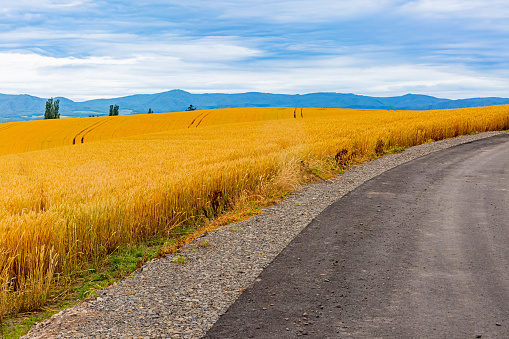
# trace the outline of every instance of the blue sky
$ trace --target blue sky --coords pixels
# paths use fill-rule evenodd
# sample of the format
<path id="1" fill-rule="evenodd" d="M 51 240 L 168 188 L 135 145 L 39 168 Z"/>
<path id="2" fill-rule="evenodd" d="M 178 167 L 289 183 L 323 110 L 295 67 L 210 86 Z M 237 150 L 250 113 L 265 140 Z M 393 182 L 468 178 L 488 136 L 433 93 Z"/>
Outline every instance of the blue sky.
<path id="1" fill-rule="evenodd" d="M 0 94 L 28 94 L 44 97 L 64 96 L 76 100 L 116 97 L 140 93 L 154 93 L 179 88 L 194 93 L 235 93 L 253 91 L 279 93 L 341 92 L 377 96 L 392 96 L 410 93 L 426 94 L 446 98 L 459 98 L 493 96 L 509 97 L 509 2 L 496 0 L 355 0 L 246 1 L 162 0 L 125 1 L 72 0 L 0 0 Z"/>

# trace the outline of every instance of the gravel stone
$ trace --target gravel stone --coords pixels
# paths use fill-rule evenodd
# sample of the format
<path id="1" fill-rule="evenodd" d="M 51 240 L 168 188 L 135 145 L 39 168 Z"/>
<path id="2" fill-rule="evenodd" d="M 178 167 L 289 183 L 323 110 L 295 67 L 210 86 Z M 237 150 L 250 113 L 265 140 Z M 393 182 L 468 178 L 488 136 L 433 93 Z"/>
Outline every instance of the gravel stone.
<path id="1" fill-rule="evenodd" d="M 74 307 L 64 310 L 35 326 L 24 338 L 201 338 L 246 288 L 250 287 L 264 268 L 291 242 L 294 237 L 328 206 L 366 181 L 394 167 L 427 154 L 457 145 L 507 132 L 487 132 L 410 147 L 401 153 L 387 155 L 374 161 L 351 168 L 341 175 L 321 183 L 305 186 L 276 205 L 263 209 L 263 213 L 241 222 L 223 227 L 200 238 L 182 248 L 180 253 L 148 262 L 142 267 L 119 282 L 98 292 L 97 297 L 87 298 Z M 184 264 L 177 264 L 173 261 L 180 256 L 184 256 L 189 260 Z M 206 239 L 208 246 L 201 245 Z"/>

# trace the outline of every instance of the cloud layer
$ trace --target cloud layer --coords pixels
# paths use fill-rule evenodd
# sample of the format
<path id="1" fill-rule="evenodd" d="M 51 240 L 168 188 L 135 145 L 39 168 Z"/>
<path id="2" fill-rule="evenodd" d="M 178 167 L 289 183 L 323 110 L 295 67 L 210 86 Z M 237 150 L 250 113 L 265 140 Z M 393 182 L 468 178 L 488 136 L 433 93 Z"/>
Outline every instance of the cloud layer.
<path id="1" fill-rule="evenodd" d="M 411 92 L 450 98 L 489 96 L 509 96 L 508 48 L 509 5 L 502 1 L 417 0 L 413 1 L 384 0 L 334 1 L 317 0 L 277 1 L 256 0 L 246 1 L 221 0 L 217 1 L 191 0 L 185 2 L 169 0 L 126 1 L 66 0 L 19 0 L 15 2 L 0 0 L 0 93 L 18 94 L 25 93 L 43 97 L 64 96 L 77 100 L 156 92 L 178 88 L 196 93 L 211 92 L 233 93 L 251 91 L 286 93 L 306 93 L 319 91 L 340 92 L 382 96 L 401 95 Z"/>

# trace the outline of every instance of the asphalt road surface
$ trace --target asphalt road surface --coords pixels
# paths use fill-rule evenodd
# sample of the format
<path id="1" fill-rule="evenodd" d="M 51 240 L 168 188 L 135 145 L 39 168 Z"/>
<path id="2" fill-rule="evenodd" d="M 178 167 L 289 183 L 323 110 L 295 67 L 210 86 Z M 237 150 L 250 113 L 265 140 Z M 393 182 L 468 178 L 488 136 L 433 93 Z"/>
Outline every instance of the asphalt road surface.
<path id="1" fill-rule="evenodd" d="M 509 136 L 505 134 L 458 146 L 425 156 L 390 170 L 362 185 L 333 204 L 308 225 L 260 275 L 253 287 L 246 290 L 209 331 L 205 338 L 293 338 L 301 336 L 316 338 L 509 338 Z"/>

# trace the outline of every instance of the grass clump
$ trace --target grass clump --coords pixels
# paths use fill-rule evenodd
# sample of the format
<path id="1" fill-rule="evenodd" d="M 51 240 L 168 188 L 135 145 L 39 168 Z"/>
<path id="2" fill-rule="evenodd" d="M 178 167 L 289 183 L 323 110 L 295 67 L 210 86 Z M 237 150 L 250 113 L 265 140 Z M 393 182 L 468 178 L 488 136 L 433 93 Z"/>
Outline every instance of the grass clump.
<path id="1" fill-rule="evenodd" d="M 179 265 L 184 265 L 188 262 L 188 258 L 184 256 L 178 256 L 178 257 L 174 259 L 174 263 L 178 264 Z"/>
<path id="2" fill-rule="evenodd" d="M 59 311 L 44 311 L 33 315 L 30 313 L 23 314 L 16 318 L 12 318 L 0 325 L 0 330 L 1 338 L 6 339 L 17 339 L 29 332 L 32 326 L 50 317 Z"/>

